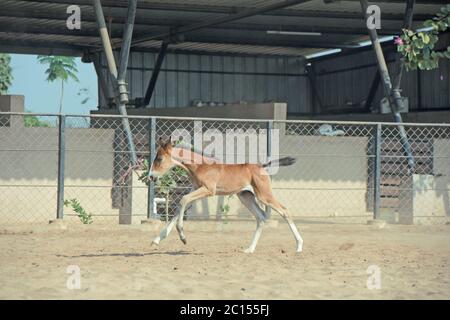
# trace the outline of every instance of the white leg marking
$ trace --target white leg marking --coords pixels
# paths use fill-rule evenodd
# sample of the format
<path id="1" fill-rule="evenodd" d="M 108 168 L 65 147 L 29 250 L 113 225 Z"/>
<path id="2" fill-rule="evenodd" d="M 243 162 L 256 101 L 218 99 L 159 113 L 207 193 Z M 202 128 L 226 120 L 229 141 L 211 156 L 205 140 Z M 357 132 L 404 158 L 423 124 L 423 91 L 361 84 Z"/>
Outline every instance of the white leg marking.
<path id="1" fill-rule="evenodd" d="M 288 224 L 295 238 L 296 242 L 296 252 L 302 252 L 303 242 L 303 240 L 295 224 L 286 210 L 272 205 L 273 204 L 269 204 L 271 208 L 278 212 L 286 221 Z"/>
<path id="2" fill-rule="evenodd" d="M 155 238 L 152 243 L 152 244 L 159 245 L 160 241 L 164 239 L 168 236 L 172 229 L 178 217 L 178 215 L 175 215 L 171 220 L 163 229 L 160 233 L 160 235 Z"/>
<path id="3" fill-rule="evenodd" d="M 297 246 L 296 252 L 302 252 L 303 240 L 296 226 L 293 221 L 290 221 L 288 222 L 291 229 L 294 234 L 296 240 Z"/>

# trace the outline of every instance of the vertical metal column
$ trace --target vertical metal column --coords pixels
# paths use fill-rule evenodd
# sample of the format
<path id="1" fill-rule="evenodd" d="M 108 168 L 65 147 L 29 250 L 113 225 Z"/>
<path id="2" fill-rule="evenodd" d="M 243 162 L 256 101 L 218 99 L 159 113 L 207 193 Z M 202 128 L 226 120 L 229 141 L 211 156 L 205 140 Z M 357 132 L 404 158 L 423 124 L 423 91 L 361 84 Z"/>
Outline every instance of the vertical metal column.
<path id="1" fill-rule="evenodd" d="M 381 187 L 381 155 L 382 133 L 382 128 L 381 124 L 377 124 L 374 130 L 374 137 L 373 135 L 374 143 L 374 157 L 375 155 L 374 162 L 374 197 L 373 218 L 378 220 L 379 216 L 380 203 Z"/>
<path id="2" fill-rule="evenodd" d="M 268 161 L 272 160 L 270 158 L 272 155 L 272 137 L 273 121 L 268 121 L 266 125 L 267 135 L 267 147 L 266 153 L 267 151 L 267 157 Z M 270 218 L 271 216 L 271 209 L 269 206 L 265 206 L 265 211 L 267 218 Z"/>
<path id="3" fill-rule="evenodd" d="M 399 111 L 403 106 L 402 98 L 399 90 L 393 90 L 392 84 L 388 69 L 381 46 L 376 29 L 368 29 L 370 38 L 376 55 L 380 75 L 383 82 L 385 95 L 388 98 L 395 122 L 398 123 L 398 128 L 402 145 L 407 159 L 410 173 L 413 173 L 414 166 L 414 162 L 410 146 L 404 126 L 402 124 L 402 118 Z M 360 0 L 363 13 L 367 20 L 370 16 L 367 12 L 368 5 L 367 0 Z"/>
<path id="4" fill-rule="evenodd" d="M 58 118 L 59 125 L 58 134 L 58 161 L 57 184 L 57 219 L 63 219 L 64 214 L 63 209 L 64 211 L 64 186 L 65 164 L 65 115 L 59 115 Z"/>
<path id="5" fill-rule="evenodd" d="M 137 158 L 134 143 L 128 118 L 127 117 L 126 105 L 129 101 L 127 86 L 125 79 L 133 29 L 137 3 L 137 0 L 129 0 L 127 18 L 124 28 L 123 41 L 120 57 L 120 67 L 118 72 L 117 69 L 106 25 L 100 0 L 93 0 L 93 4 L 103 48 L 107 61 L 109 70 L 114 79 L 116 80 L 119 93 L 119 111 L 122 116 L 122 123 L 126 136 L 130 153 L 132 165 L 137 164 Z"/>
<path id="6" fill-rule="evenodd" d="M 149 156 L 148 160 L 149 172 L 150 174 L 150 167 L 156 155 L 156 117 L 151 117 L 148 128 L 149 132 Z M 154 209 L 155 189 L 154 182 L 149 180 L 148 190 L 147 219 L 156 218 L 154 214 Z"/>
<path id="7" fill-rule="evenodd" d="M 397 53 L 397 59 L 396 63 L 398 67 L 398 70 L 397 75 L 394 81 L 394 86 L 393 90 L 400 91 L 401 82 L 404 71 L 405 66 L 405 62 L 400 53 Z M 415 2 L 415 0 L 407 0 L 404 19 L 403 26 L 404 29 L 411 29 L 413 20 L 413 14 Z"/>

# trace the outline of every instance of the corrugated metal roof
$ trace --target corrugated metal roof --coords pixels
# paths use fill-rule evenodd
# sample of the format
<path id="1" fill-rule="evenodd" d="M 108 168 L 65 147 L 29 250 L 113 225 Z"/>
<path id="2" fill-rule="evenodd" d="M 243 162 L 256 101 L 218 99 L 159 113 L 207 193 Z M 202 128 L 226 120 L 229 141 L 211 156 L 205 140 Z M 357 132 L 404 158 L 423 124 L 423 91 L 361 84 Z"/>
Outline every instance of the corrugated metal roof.
<path id="1" fill-rule="evenodd" d="M 170 45 L 173 50 L 238 54 L 259 54 L 292 56 L 307 55 L 330 48 L 353 44 L 363 39 L 366 32 L 359 1 L 345 0 L 327 4 L 320 0 L 311 0 L 295 6 L 266 13 L 188 33 L 184 36 L 187 42 Z M 7 0 L 0 0 L 0 50 L 11 50 L 15 47 L 20 46 L 31 52 L 39 47 L 71 49 L 75 54 L 100 45 L 91 0 L 43 0 L 39 1 Z M 145 35 L 158 35 L 174 28 L 231 14 L 244 8 L 259 8 L 283 1 L 279 0 L 139 0 L 135 28 L 135 38 Z M 397 1 L 377 1 L 381 8 L 382 16 L 382 33 L 389 34 L 398 33 L 402 25 L 402 18 L 405 2 Z M 128 0 L 102 0 L 105 15 L 110 26 L 113 40 L 120 41 Z M 82 30 L 68 30 L 65 26 L 67 6 L 74 4 L 80 5 L 82 16 Z M 436 13 L 445 1 L 416 1 L 415 14 L 420 20 Z M 268 35 L 266 30 L 274 30 L 310 32 L 320 32 L 323 36 L 317 37 L 294 35 Z M 156 50 L 160 41 L 153 39 L 138 45 L 139 50 Z"/>

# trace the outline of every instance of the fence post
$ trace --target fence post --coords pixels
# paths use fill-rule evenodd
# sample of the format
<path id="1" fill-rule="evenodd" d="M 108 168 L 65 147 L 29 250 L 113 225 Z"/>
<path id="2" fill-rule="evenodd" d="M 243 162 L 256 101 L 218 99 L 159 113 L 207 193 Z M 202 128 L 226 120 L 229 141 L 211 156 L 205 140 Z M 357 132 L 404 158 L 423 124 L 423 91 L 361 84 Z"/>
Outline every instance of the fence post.
<path id="1" fill-rule="evenodd" d="M 59 115 L 58 118 L 59 127 L 58 132 L 58 166 L 57 189 L 57 219 L 63 219 L 64 212 L 64 186 L 65 164 L 65 125 L 66 117 L 63 115 Z"/>
<path id="2" fill-rule="evenodd" d="M 149 124 L 149 152 L 148 165 L 151 166 L 152 162 L 155 157 L 156 149 L 156 117 L 151 117 Z M 155 208 L 154 207 L 155 191 L 154 182 L 149 180 L 148 191 L 147 216 L 148 219 L 155 218 L 157 216 L 153 213 Z"/>
<path id="3" fill-rule="evenodd" d="M 381 186 L 381 154 L 382 132 L 382 124 L 377 124 L 375 129 L 374 138 L 374 153 L 375 157 L 374 162 L 374 209 L 373 207 L 374 215 L 373 219 L 378 219 L 379 217 L 380 202 Z"/>
<path id="4" fill-rule="evenodd" d="M 266 125 L 267 135 L 267 144 L 266 148 L 267 156 L 268 161 L 272 160 L 270 159 L 272 151 L 272 137 L 273 121 L 271 120 L 269 120 Z M 265 206 L 265 211 L 267 218 L 270 218 L 271 216 L 271 209 L 269 206 Z"/>

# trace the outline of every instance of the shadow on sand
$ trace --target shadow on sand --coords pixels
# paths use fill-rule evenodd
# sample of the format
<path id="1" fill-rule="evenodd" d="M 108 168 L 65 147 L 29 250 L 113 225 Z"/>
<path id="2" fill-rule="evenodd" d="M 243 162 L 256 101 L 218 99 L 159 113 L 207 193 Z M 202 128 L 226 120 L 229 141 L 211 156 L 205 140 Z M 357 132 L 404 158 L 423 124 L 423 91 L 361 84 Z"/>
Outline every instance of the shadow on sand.
<path id="1" fill-rule="evenodd" d="M 140 253 L 103 253 L 93 254 L 69 255 L 58 254 L 55 256 L 59 257 L 72 258 L 82 258 L 103 257 L 138 257 L 158 255 L 171 255 L 175 256 L 188 255 L 203 255 L 200 253 L 196 253 L 184 251 L 152 251 L 154 252 Z"/>

